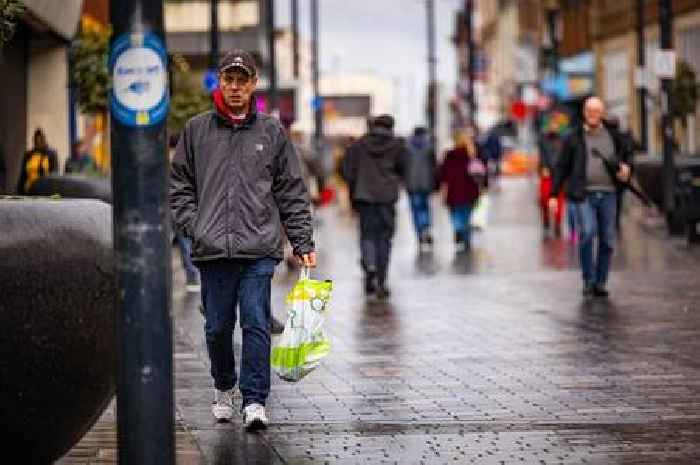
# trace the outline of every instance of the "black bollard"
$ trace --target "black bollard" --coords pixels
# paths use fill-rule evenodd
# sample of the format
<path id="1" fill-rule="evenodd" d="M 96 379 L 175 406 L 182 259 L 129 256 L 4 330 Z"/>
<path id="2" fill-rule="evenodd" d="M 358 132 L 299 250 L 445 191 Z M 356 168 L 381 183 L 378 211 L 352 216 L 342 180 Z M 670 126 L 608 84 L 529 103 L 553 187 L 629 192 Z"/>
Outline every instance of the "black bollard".
<path id="1" fill-rule="evenodd" d="M 118 455 L 121 465 L 174 465 L 174 429 L 172 363 L 171 304 L 170 290 L 171 271 L 167 201 L 167 161 L 165 119 L 168 107 L 167 58 L 163 36 L 163 8 L 161 0 L 111 0 L 110 10 L 114 32 L 110 57 L 113 90 L 110 98 L 113 182 L 114 236 L 118 294 L 117 309 L 117 332 L 119 348 L 117 386 Z"/>

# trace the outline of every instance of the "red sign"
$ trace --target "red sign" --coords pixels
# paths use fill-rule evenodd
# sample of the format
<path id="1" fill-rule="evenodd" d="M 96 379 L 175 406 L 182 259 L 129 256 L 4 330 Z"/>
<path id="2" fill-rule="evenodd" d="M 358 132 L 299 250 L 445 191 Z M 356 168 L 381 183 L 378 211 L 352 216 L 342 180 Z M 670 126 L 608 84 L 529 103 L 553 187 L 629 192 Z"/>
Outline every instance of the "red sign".
<path id="1" fill-rule="evenodd" d="M 527 106 L 522 100 L 512 101 L 511 105 L 510 112 L 513 118 L 520 121 L 524 120 L 527 114 Z"/>

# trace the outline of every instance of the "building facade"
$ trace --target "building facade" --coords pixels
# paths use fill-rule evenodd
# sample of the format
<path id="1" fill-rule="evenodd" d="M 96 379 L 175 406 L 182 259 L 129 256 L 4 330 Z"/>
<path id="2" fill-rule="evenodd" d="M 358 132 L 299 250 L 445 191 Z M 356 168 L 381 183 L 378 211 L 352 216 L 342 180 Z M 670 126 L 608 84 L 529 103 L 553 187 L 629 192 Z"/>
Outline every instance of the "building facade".
<path id="1" fill-rule="evenodd" d="M 42 128 L 46 134 L 49 144 L 58 152 L 60 167 L 70 154 L 70 135 L 69 68 L 68 49 L 77 29 L 83 5 L 83 0 L 65 0 L 60 2 L 49 0 L 22 0 L 27 11 L 19 21 L 16 33 L 10 42 L 0 48 L 0 86 L 3 90 L 0 97 L 0 144 L 5 170 L 4 185 L 0 187 L 7 192 L 15 192 L 22 158 L 25 151 L 33 145 L 32 137 L 35 129 Z"/>
<path id="2" fill-rule="evenodd" d="M 540 80 L 538 62 L 542 25 L 540 2 L 536 0 L 476 0 L 474 3 L 473 36 L 476 43 L 475 72 L 476 72 L 474 85 L 478 111 L 476 115 L 476 125 L 483 130 L 489 128 L 510 117 L 509 110 L 513 101 L 521 99 Z M 457 95 L 464 95 L 464 87 L 468 82 L 466 70 L 468 66 L 468 54 L 464 44 L 465 22 L 463 12 L 456 25 L 456 41 L 460 76 Z"/>
<path id="3" fill-rule="evenodd" d="M 627 122 L 638 140 L 641 138 L 640 103 L 637 94 L 638 86 L 645 84 L 648 92 L 647 105 L 647 128 L 648 153 L 660 155 L 662 147 L 660 98 L 660 81 L 655 71 L 655 58 L 660 46 L 658 1 L 644 0 L 644 40 L 645 70 L 637 71 L 636 0 L 619 0 L 615 2 L 596 0 L 591 9 L 591 30 L 597 62 L 597 70 L 599 75 L 598 90 L 608 104 L 610 112 Z M 678 58 L 691 66 L 700 86 L 700 0 L 672 0 L 673 34 L 672 42 Z M 697 152 L 697 141 L 700 136 L 700 106 L 696 106 L 696 112 L 687 120 L 676 124 L 676 136 L 681 152 Z"/>

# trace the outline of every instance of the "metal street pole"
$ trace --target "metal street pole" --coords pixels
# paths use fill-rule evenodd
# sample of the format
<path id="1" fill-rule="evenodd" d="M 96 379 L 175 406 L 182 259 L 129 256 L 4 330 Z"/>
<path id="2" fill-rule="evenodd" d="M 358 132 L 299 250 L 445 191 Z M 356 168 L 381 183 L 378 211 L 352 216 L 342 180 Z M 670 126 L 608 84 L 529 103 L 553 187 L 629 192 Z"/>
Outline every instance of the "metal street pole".
<path id="1" fill-rule="evenodd" d="M 432 143 L 434 148 L 437 149 L 438 144 L 436 131 L 438 115 L 437 114 L 437 96 L 436 67 L 437 60 L 436 55 L 435 30 L 435 17 L 434 0 L 426 0 L 427 18 L 427 33 L 428 55 L 428 77 L 427 120 Z"/>
<path id="2" fill-rule="evenodd" d="M 210 0 L 210 51 L 209 70 L 216 70 L 218 67 L 219 58 L 220 54 L 219 39 L 218 3 L 218 0 Z"/>
<path id="3" fill-rule="evenodd" d="M 278 116 L 278 91 L 276 65 L 275 29 L 275 13 L 274 6 L 275 0 L 266 0 L 266 26 L 269 64 L 268 71 L 269 76 L 268 97 L 269 104 L 268 113 L 272 115 Z"/>
<path id="4" fill-rule="evenodd" d="M 320 152 L 323 136 L 323 105 L 321 99 L 319 85 L 319 13 L 318 0 L 311 0 L 311 18 L 312 40 L 312 75 L 314 99 L 315 121 L 314 141 L 316 150 Z"/>
<path id="5" fill-rule="evenodd" d="M 469 81 L 468 94 L 468 102 L 471 120 L 473 125 L 476 125 L 476 116 L 477 112 L 476 105 L 476 98 L 474 88 L 476 57 L 475 55 L 476 51 L 475 42 L 474 44 L 473 23 L 474 6 L 472 0 L 465 0 L 465 11 L 464 13 L 466 25 L 466 35 L 468 59 L 468 77 Z"/>
<path id="6" fill-rule="evenodd" d="M 293 74 L 294 78 L 299 78 L 299 20 L 298 16 L 299 12 L 298 0 L 291 0 L 292 31 L 293 63 Z"/>
<path id="7" fill-rule="evenodd" d="M 556 77 L 559 71 L 559 41 L 557 27 L 557 21 L 558 11 L 556 7 L 550 5 L 547 9 L 546 13 L 546 17 L 551 49 L 551 64 L 553 73 Z"/>
<path id="8" fill-rule="evenodd" d="M 664 209 L 669 227 L 673 230 L 673 212 L 675 208 L 675 204 L 673 192 L 675 183 L 674 148 L 674 135 L 673 118 L 672 79 L 664 76 L 661 80 L 662 96 L 661 94 L 662 112 L 663 161 L 664 203 Z M 673 21 L 671 0 L 659 0 L 658 6 L 659 10 L 660 44 L 661 51 L 673 51 Z"/>
<path id="9" fill-rule="evenodd" d="M 636 20 L 637 52 L 637 59 L 639 74 L 638 79 L 639 83 L 638 92 L 639 118 L 639 137 L 641 150 L 645 152 L 648 150 L 648 127 L 646 99 L 647 95 L 647 88 L 645 64 L 645 50 L 644 31 L 645 23 L 644 19 L 645 5 L 645 0 L 636 0 Z"/>
<path id="10" fill-rule="evenodd" d="M 324 154 L 323 127 L 324 118 L 323 111 L 323 102 L 320 94 L 319 73 L 319 9 L 318 0 L 311 0 L 311 24 L 312 46 L 312 70 L 314 117 L 314 147 L 316 156 L 319 161 L 321 166 L 325 166 Z M 319 192 L 325 188 L 325 176 L 321 173 L 317 178 Z"/>
<path id="11" fill-rule="evenodd" d="M 167 53 L 164 42 L 162 1 L 149 0 L 111 0 L 110 13 L 114 34 L 111 44 L 110 62 L 113 90 L 110 97 L 112 156 L 113 222 L 117 286 L 117 333 L 118 337 L 117 404 L 118 460 L 121 465 L 174 465 L 174 431 L 171 315 L 171 261 L 170 232 L 167 196 L 167 163 L 165 119 L 168 111 L 167 66 Z"/>

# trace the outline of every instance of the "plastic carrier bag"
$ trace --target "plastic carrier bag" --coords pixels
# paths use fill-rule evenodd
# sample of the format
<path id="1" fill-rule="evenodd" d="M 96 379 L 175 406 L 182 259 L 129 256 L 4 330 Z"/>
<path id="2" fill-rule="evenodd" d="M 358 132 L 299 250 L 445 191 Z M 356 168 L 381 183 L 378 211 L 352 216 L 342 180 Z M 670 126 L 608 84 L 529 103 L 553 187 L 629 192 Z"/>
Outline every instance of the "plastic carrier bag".
<path id="1" fill-rule="evenodd" d="M 470 222 L 472 227 L 476 229 L 485 229 L 487 225 L 488 221 L 489 208 L 490 200 L 488 194 L 484 193 L 478 199 L 472 213 Z"/>
<path id="2" fill-rule="evenodd" d="M 298 381 L 315 369 L 323 358 L 330 352 L 330 342 L 323 329 L 332 289 L 332 281 L 311 280 L 308 268 L 302 268 L 299 279 L 287 297 L 288 316 L 283 333 L 272 350 L 271 359 L 272 368 L 281 379 L 292 382 Z"/>

